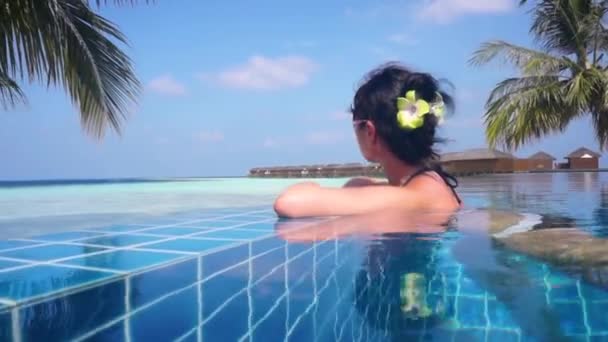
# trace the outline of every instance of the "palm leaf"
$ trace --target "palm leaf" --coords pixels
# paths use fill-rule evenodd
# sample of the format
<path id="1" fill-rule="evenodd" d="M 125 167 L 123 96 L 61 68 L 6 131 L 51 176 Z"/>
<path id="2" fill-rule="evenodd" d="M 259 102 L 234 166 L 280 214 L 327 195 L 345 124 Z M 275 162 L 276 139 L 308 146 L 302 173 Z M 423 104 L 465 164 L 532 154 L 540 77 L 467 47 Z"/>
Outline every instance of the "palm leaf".
<path id="1" fill-rule="evenodd" d="M 589 33 L 585 24 L 586 18 L 592 11 L 592 0 L 545 0 L 539 2 L 536 7 L 531 31 L 534 35 L 537 42 L 541 44 L 546 49 L 552 51 L 557 51 L 567 54 L 576 54 L 579 60 L 586 60 L 586 43 L 589 37 Z"/>
<path id="2" fill-rule="evenodd" d="M 608 146 L 608 108 L 605 107 L 601 109 L 591 113 L 591 117 L 595 132 L 597 140 L 601 150 L 603 150 L 605 146 Z"/>
<path id="3" fill-rule="evenodd" d="M 135 5 L 139 3 L 143 2 L 147 4 L 154 3 L 157 1 L 155 0 L 104 0 L 95 0 L 95 3 L 98 7 L 108 5 L 109 3 L 120 6 L 125 5 Z M 87 0 L 86 0 L 88 4 L 89 3 L 93 1 Z"/>
<path id="4" fill-rule="evenodd" d="M 505 82 L 495 89 L 496 99 L 487 104 L 487 111 L 485 115 L 486 131 L 486 137 L 490 146 L 501 145 L 509 149 L 517 148 L 526 143 L 550 133 L 564 130 L 567 125 L 578 113 L 566 99 L 564 95 L 564 81 L 556 77 L 548 77 L 544 79 L 512 79 Z M 501 92 L 504 96 L 498 96 Z"/>
<path id="5" fill-rule="evenodd" d="M 120 128 L 130 109 L 134 107 L 141 87 L 135 75 L 131 61 L 117 44 L 126 45 L 126 39 L 115 25 L 92 11 L 89 0 L 8 0 L 0 8 L 0 70 L 4 70 L 8 78 L 57 85 L 64 87 L 79 110 L 83 127 L 87 132 L 96 137 L 102 137 L 108 127 L 120 133 Z M 137 2 L 137 1 L 97 1 L 97 5 L 111 2 L 117 5 Z"/>
<path id="6" fill-rule="evenodd" d="M 113 38 L 120 42 L 125 43 L 125 38 L 113 24 L 91 11 L 85 4 L 79 6 L 62 6 L 61 16 L 64 20 L 64 33 L 66 45 L 64 56 L 65 61 L 64 78 L 68 85 L 68 90 L 74 103 L 79 107 L 82 114 L 81 121 L 86 130 L 96 136 L 102 137 L 107 124 L 120 133 L 121 121 L 126 118 L 127 112 L 134 103 L 139 93 L 140 85 L 135 77 L 130 60 L 108 37 Z"/>
<path id="7" fill-rule="evenodd" d="M 481 48 L 475 52 L 469 62 L 471 65 L 478 66 L 486 64 L 497 59 L 501 59 L 503 63 L 511 64 L 518 68 L 525 74 L 529 75 L 553 73 L 558 73 L 569 68 L 575 67 L 578 68 L 577 64 L 573 61 L 566 57 L 559 58 L 547 53 L 519 46 L 502 41 L 493 41 L 482 44 Z"/>
<path id="8" fill-rule="evenodd" d="M 17 83 L 12 79 L 2 72 L 0 70 L 0 104 L 3 108 L 3 109 L 7 110 L 13 107 L 18 103 L 25 103 L 26 101 L 24 94 Z"/>

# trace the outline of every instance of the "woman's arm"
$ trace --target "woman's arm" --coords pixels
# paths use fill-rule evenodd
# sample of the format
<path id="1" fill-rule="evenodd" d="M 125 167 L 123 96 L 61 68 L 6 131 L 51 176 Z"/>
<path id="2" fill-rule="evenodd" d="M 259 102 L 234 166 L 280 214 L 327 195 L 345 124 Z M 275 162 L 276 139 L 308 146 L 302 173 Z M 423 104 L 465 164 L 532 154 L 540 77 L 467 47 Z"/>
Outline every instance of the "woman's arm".
<path id="1" fill-rule="evenodd" d="M 322 187 L 315 183 L 300 183 L 286 189 L 276 200 L 274 204 L 274 210 L 280 217 L 299 218 L 303 217 L 336 216 L 363 214 L 388 209 L 420 209 L 422 202 L 420 196 L 416 196 L 414 192 L 407 189 L 384 185 L 337 188 L 328 188 Z"/>

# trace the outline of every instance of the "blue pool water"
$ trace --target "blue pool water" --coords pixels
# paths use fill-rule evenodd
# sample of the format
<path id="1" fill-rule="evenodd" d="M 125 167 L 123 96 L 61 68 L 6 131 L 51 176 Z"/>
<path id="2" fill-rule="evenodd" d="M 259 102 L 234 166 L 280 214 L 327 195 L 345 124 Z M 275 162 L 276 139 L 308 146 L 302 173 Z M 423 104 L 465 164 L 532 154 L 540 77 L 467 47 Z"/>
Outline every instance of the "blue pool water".
<path id="1" fill-rule="evenodd" d="M 218 182 L 142 183 L 25 187 L 0 188 L 0 224 L 20 226 L 9 230 L 0 242 L 0 341 L 276 341 L 387 341 L 391 340 L 450 341 L 608 341 L 608 296 L 604 264 L 565 266 L 547 263 L 494 244 L 490 239 L 453 230 L 443 233 L 353 235 L 313 242 L 287 242 L 279 232 L 314 221 L 277 220 L 269 205 L 282 186 L 297 180 L 224 180 Z M 608 232 L 608 174 L 591 173 L 488 176 L 462 179 L 461 194 L 469 207 L 488 207 L 569 217 L 579 229 L 601 241 Z M 429 308 L 436 314 L 426 319 L 410 319 L 404 314 L 402 300 L 405 279 L 419 279 Z M 41 203 L 59 197 L 72 212 L 64 227 L 61 220 L 66 217 Z M 145 202 L 156 194 L 169 203 Z M 54 224 L 47 230 L 42 229 L 45 218 Z M 88 196 L 99 208 L 81 200 Z M 124 204 L 132 196 L 135 209 Z M 327 184 L 338 184 L 339 180 L 322 180 Z M 184 184 L 201 190 L 201 196 Z M 198 204 L 187 201 L 206 197 Z M 37 222 L 31 230 L 26 223 Z M 20 205 L 10 201 L 20 197 Z M 213 194 L 222 200 L 212 201 Z"/>

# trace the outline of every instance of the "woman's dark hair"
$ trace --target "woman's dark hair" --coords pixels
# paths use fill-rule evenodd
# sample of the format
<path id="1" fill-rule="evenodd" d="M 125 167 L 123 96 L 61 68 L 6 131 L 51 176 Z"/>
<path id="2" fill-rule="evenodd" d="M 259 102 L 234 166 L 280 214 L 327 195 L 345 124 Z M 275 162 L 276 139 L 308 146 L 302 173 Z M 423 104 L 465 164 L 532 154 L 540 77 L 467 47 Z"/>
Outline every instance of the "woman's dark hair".
<path id="1" fill-rule="evenodd" d="M 351 110 L 354 120 L 369 120 L 373 122 L 379 135 L 398 158 L 406 163 L 414 165 L 425 164 L 439 157 L 434 148 L 435 143 L 444 141 L 436 136 L 438 118 L 434 115 L 425 115 L 423 125 L 417 129 L 409 130 L 401 128 L 397 121 L 397 97 L 404 97 L 407 91 L 415 90 L 417 97 L 425 100 L 430 103 L 436 99 L 438 92 L 442 97 L 447 109 L 453 110 L 453 102 L 451 97 L 440 90 L 440 82 L 427 73 L 414 72 L 397 63 L 387 63 L 369 73 L 355 95 Z"/>

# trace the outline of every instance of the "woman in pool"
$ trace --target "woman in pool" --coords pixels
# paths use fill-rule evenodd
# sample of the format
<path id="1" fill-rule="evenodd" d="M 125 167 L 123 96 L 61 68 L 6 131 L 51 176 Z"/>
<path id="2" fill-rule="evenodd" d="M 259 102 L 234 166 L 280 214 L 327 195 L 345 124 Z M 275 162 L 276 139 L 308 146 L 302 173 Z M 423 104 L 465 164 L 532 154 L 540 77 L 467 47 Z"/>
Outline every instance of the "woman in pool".
<path id="1" fill-rule="evenodd" d="M 363 157 L 371 162 L 378 162 L 383 168 L 388 180 L 382 182 L 367 178 L 353 178 L 342 188 L 325 188 L 310 182 L 297 184 L 286 189 L 276 200 L 274 207 L 279 216 L 288 217 L 336 216 L 367 213 L 392 208 L 453 212 L 461 206 L 461 201 L 455 191 L 456 180 L 442 170 L 436 161 L 438 156 L 434 148 L 435 144 L 441 141 L 436 135 L 436 130 L 447 110 L 453 107 L 451 97 L 440 90 L 439 82 L 429 74 L 412 71 L 398 64 L 391 63 L 372 71 L 355 94 L 352 110 L 354 131 Z"/>

